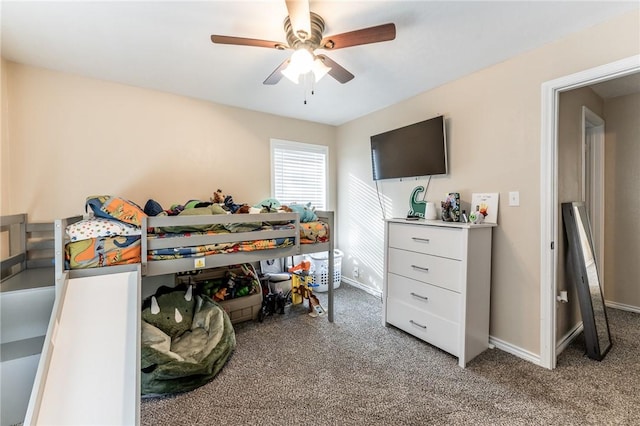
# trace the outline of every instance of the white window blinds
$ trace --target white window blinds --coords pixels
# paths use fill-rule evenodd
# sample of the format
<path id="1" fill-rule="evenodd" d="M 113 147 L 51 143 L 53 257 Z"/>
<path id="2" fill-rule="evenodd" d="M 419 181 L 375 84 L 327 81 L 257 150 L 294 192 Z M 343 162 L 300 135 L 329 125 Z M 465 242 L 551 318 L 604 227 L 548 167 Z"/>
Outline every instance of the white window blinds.
<path id="1" fill-rule="evenodd" d="M 326 146 L 271 139 L 271 164 L 272 196 L 285 205 L 296 203 L 305 204 L 309 203 L 318 210 L 326 210 L 328 150 Z"/>

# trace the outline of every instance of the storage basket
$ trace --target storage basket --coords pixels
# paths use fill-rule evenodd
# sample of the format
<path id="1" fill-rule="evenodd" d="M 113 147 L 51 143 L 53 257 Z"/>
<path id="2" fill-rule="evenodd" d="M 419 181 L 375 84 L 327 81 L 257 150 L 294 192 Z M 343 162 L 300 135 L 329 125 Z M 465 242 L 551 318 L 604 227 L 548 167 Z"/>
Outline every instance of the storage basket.
<path id="1" fill-rule="evenodd" d="M 328 270 L 329 262 L 328 258 L 329 252 L 322 252 L 320 253 L 314 253 L 309 255 L 312 263 L 313 279 L 312 287 L 313 291 L 324 292 L 328 291 Z M 335 289 L 340 286 L 341 278 L 341 269 L 343 253 L 339 250 L 335 248 L 334 253 L 334 265 L 333 288 Z"/>
<path id="2" fill-rule="evenodd" d="M 254 268 L 251 264 L 245 264 L 253 278 L 254 293 L 252 294 L 218 302 L 227 313 L 232 323 L 237 323 L 245 321 L 257 319 L 262 306 L 262 301 L 263 297 L 261 285 Z M 244 274 L 242 268 L 238 266 L 228 266 L 203 270 L 199 273 L 195 275 L 179 275 L 177 278 L 178 283 L 190 283 L 198 286 L 208 280 L 220 279 L 225 277 L 227 271 L 231 271 L 237 274 Z"/>

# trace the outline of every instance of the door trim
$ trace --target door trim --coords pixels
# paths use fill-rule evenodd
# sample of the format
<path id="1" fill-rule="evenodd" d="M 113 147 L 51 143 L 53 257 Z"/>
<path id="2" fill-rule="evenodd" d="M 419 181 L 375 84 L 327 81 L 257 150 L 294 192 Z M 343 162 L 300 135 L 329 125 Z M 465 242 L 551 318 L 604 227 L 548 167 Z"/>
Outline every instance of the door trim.
<path id="1" fill-rule="evenodd" d="M 640 71 L 640 54 L 543 83 L 541 89 L 541 137 L 540 206 L 541 228 L 540 253 L 540 365 L 553 370 L 556 365 L 556 279 L 557 257 L 555 246 L 558 236 L 558 206 L 557 183 L 558 168 L 557 159 L 557 127 L 559 100 L 559 93 L 635 73 Z"/>
<path id="2" fill-rule="evenodd" d="M 594 243 L 594 254 L 599 271 L 604 274 L 604 226 L 605 204 L 605 183 L 604 179 L 605 155 L 605 121 L 584 105 L 582 111 L 582 198 L 586 205 L 589 215 Z"/>

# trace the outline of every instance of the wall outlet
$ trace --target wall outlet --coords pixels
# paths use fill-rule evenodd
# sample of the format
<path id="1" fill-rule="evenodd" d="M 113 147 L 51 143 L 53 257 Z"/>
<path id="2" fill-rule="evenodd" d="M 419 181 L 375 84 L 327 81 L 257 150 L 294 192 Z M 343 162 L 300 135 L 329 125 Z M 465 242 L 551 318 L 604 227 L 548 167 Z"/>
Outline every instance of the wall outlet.
<path id="1" fill-rule="evenodd" d="M 352 274 L 354 278 L 359 278 L 359 268 L 358 266 L 354 266 L 353 268 L 353 272 Z"/>
<path id="2" fill-rule="evenodd" d="M 567 291 L 560 291 L 558 296 L 557 297 L 557 301 L 560 302 L 564 303 L 568 303 L 568 296 Z"/>

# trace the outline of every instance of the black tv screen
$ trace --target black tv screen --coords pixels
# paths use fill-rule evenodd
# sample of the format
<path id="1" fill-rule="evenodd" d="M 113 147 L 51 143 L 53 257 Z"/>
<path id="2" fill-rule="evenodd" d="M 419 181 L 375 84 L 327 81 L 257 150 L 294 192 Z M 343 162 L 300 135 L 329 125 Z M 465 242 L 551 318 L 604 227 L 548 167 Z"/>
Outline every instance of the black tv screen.
<path id="1" fill-rule="evenodd" d="M 371 137 L 371 151 L 373 171 L 373 180 L 427 176 L 447 174 L 446 142 L 444 116 L 439 116 L 434 118 L 383 133 Z"/>

